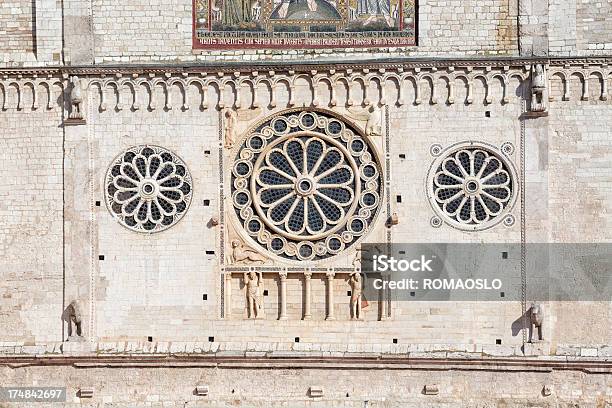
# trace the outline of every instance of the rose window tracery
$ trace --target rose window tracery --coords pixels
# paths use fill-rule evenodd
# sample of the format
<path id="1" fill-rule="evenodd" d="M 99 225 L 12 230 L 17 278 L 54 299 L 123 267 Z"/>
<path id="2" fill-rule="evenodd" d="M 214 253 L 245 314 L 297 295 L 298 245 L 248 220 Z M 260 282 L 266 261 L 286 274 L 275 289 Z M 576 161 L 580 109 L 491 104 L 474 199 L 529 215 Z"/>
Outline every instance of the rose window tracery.
<path id="1" fill-rule="evenodd" d="M 454 148 L 442 154 L 432 167 L 430 182 L 432 205 L 443 218 L 452 225 L 464 229 L 474 230 L 487 228 L 499 222 L 512 206 L 516 189 L 513 169 L 511 165 L 503 156 L 496 153 L 490 147 L 471 144 Z"/>
<path id="2" fill-rule="evenodd" d="M 121 154 L 113 161 L 106 174 L 105 191 L 106 203 L 109 210 L 120 223 L 126 227 L 135 231 L 152 233 L 164 230 L 178 222 L 185 214 L 189 206 L 192 195 L 192 182 L 190 174 L 184 162 L 173 153 L 159 146 L 144 145 L 130 148 Z"/>
<path id="3" fill-rule="evenodd" d="M 232 197 L 237 214 L 247 233 L 264 248 L 284 258 L 295 260 L 318 260 L 337 254 L 355 242 L 366 233 L 376 214 L 381 193 L 380 171 L 373 151 L 366 141 L 358 132 L 342 121 L 318 111 L 294 111 L 270 119 L 247 135 L 237 155 L 232 174 Z"/>

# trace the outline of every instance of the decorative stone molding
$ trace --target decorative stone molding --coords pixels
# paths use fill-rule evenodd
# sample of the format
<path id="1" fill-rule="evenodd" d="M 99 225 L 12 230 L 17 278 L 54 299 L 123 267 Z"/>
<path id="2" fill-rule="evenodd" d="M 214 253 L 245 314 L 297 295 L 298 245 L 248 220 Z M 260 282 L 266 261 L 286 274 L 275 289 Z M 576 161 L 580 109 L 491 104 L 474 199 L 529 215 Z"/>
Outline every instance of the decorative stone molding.
<path id="1" fill-rule="evenodd" d="M 317 64 L 306 67 L 294 63 L 242 66 L 238 69 L 228 65 L 197 67 L 149 67 L 143 66 L 66 68 L 62 69 L 0 69 L 0 110 L 11 108 L 36 110 L 39 106 L 39 93 L 44 92 L 47 110 L 57 106 L 56 96 L 68 89 L 69 76 L 80 76 L 84 92 L 98 92 L 100 99 L 96 108 L 103 112 L 112 107 L 118 111 L 162 108 L 167 111 L 175 109 L 169 96 L 175 89 L 180 93 L 180 110 L 226 108 L 244 109 L 277 108 L 279 91 L 289 96 L 284 107 L 303 106 L 321 106 L 336 107 L 398 105 L 410 104 L 507 103 L 514 94 L 514 89 L 508 89 L 513 80 L 521 82 L 529 79 L 532 65 L 541 64 L 547 69 L 550 86 L 559 81 L 564 88 L 562 101 L 571 100 L 569 81 L 574 78 L 582 83 L 582 91 L 578 99 L 589 100 L 589 79 L 599 80 L 599 100 L 608 100 L 608 82 L 612 76 L 612 58 L 509 58 L 511 59 L 422 61 L 406 60 L 395 62 L 368 62 L 367 66 L 355 63 Z M 24 92 L 32 93 L 32 107 L 23 106 Z M 456 101 L 457 87 L 462 87 L 467 95 L 464 101 Z M 199 95 L 194 101 L 188 94 L 190 89 L 195 89 Z M 474 100 L 475 93 L 486 95 L 482 102 Z M 154 90 L 160 89 L 163 95 L 161 100 L 157 100 Z M 431 98 L 423 100 L 423 89 Z M 503 95 L 494 101 L 493 94 Z M 549 94 L 549 101 L 555 101 L 554 96 Z M 412 99 L 407 98 L 409 89 Z M 307 96 L 303 89 L 309 89 Z M 370 128 L 375 133 L 375 125 Z"/>
<path id="2" fill-rule="evenodd" d="M 39 111 L 41 107 L 45 110 L 53 110 L 57 107 L 62 107 L 64 91 L 67 87 L 66 81 L 61 78 L 48 76 L 46 79 L 42 79 L 36 74 L 24 78 L 22 74 L 14 77 L 4 74 L 0 81 L 0 113 L 9 109 Z M 26 98 L 33 102 L 27 106 L 24 103 L 26 93 L 30 93 L 31 98 Z"/>

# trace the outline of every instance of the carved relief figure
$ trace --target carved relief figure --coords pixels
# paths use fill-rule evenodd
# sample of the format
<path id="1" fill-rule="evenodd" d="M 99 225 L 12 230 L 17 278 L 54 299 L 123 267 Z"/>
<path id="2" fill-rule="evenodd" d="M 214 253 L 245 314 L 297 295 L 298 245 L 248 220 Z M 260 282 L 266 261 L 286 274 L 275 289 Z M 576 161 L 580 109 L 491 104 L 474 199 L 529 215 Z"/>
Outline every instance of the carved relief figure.
<path id="1" fill-rule="evenodd" d="M 78 336 L 82 336 L 82 318 L 80 308 L 78 303 L 76 300 L 72 300 L 66 309 L 66 320 L 68 324 L 68 338 L 72 337 L 73 333 L 73 324 L 74 324 L 77 337 Z"/>
<path id="2" fill-rule="evenodd" d="M 349 283 L 351 287 L 351 297 L 350 301 L 351 307 L 351 319 L 360 319 L 362 316 L 362 306 L 361 302 L 362 294 L 362 278 L 360 272 L 356 272 L 351 274 L 349 278 Z"/>
<path id="3" fill-rule="evenodd" d="M 70 95 L 70 102 L 72 107 L 71 111 L 69 115 L 69 119 L 81 120 L 84 118 L 82 110 L 82 106 L 83 100 L 81 86 L 79 78 L 76 76 L 72 76 L 71 81 L 72 87 Z"/>
<path id="4" fill-rule="evenodd" d="M 232 246 L 232 263 L 236 264 L 241 263 L 248 263 L 248 261 L 259 263 L 265 263 L 266 258 L 252 249 L 247 247 L 238 240 L 233 240 L 231 244 Z"/>
<path id="5" fill-rule="evenodd" d="M 251 271 L 244 274 L 243 278 L 246 290 L 247 305 L 248 311 L 248 318 L 252 318 L 259 319 L 264 317 L 262 288 L 263 284 L 263 277 L 261 272 L 257 273 Z"/>
<path id="6" fill-rule="evenodd" d="M 546 109 L 544 99 L 544 93 L 546 89 L 546 75 L 545 68 L 543 64 L 536 64 L 532 67 L 531 76 L 531 112 L 544 112 Z"/>
<path id="7" fill-rule="evenodd" d="M 537 328 L 537 336 L 535 341 L 539 341 L 543 340 L 543 332 L 542 328 L 543 324 L 543 313 L 541 305 L 537 304 L 532 304 L 530 310 L 530 337 L 529 341 L 532 342 L 533 340 L 533 335 Z"/>
<path id="8" fill-rule="evenodd" d="M 225 141 L 224 146 L 230 150 L 233 146 L 236 140 L 237 124 L 237 115 L 235 111 L 231 109 L 226 109 L 224 112 L 224 133 Z"/>
<path id="9" fill-rule="evenodd" d="M 361 268 L 361 264 L 362 250 L 360 246 L 356 248 L 355 256 L 354 256 L 352 264 L 356 271 L 359 271 Z"/>
<path id="10" fill-rule="evenodd" d="M 366 127 L 366 134 L 369 136 L 378 136 L 382 135 L 382 109 L 377 105 L 375 104 L 370 107 L 370 113 L 367 120 Z"/>

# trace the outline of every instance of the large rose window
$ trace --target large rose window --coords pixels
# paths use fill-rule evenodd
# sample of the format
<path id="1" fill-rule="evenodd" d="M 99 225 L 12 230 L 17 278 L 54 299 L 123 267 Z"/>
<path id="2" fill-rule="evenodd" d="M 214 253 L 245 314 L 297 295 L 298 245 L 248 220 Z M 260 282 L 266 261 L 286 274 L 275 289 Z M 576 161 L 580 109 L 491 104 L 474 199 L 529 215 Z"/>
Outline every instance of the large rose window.
<path id="1" fill-rule="evenodd" d="M 377 211 L 381 192 L 380 173 L 373 151 L 361 135 L 344 122 L 320 112 L 311 111 L 299 112 L 293 111 L 269 120 L 246 136 L 233 166 L 232 185 L 232 198 L 238 216 L 248 234 L 266 249 L 282 257 L 295 260 L 318 260 L 337 254 L 357 240 L 366 233 Z"/>
<path id="2" fill-rule="evenodd" d="M 117 157 L 107 171 L 105 187 L 107 207 L 121 224 L 133 230 L 143 232 L 157 232 L 168 228 L 182 218 L 190 204 L 192 194 L 191 177 L 184 162 L 173 153 L 161 147 L 145 145 L 131 148 Z"/>
<path id="3" fill-rule="evenodd" d="M 473 230 L 486 228 L 500 221 L 502 217 L 511 207 L 514 197 L 515 188 L 512 167 L 502 156 L 495 153 L 491 148 L 470 143 L 469 145 L 452 149 L 444 154 L 434 164 L 430 181 L 431 194 L 433 207 L 451 224 L 460 228 Z"/>

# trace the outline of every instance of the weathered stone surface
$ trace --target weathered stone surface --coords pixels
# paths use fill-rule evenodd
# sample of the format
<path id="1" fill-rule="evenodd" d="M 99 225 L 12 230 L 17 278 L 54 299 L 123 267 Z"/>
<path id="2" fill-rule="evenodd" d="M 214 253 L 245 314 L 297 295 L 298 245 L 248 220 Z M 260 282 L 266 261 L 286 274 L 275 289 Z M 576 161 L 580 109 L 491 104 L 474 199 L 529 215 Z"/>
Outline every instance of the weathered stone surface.
<path id="1" fill-rule="evenodd" d="M 69 386 L 68 406 L 213 406 L 217 405 L 282 406 L 410 407 L 539 406 L 545 407 L 600 406 L 610 400 L 611 302 L 556 302 L 544 305 L 543 341 L 526 344 L 520 316 L 529 305 L 518 302 L 420 302 L 358 298 L 349 278 L 359 266 L 355 245 L 322 262 L 289 262 L 265 250 L 236 222 L 241 212 L 233 207 L 235 162 L 250 131 L 285 109 L 317 110 L 351 125 L 371 146 L 384 186 L 364 242 L 521 242 L 610 242 L 612 205 L 611 59 L 597 58 L 612 52 L 612 1 L 540 0 L 421 0 L 419 7 L 418 47 L 294 50 L 192 51 L 192 0 L 3 1 L 0 5 L 0 144 L 2 151 L 0 191 L 0 384 Z M 517 182 L 508 218 L 486 230 L 466 231 L 434 217 L 427 181 L 436 157 L 452 145 L 478 142 L 509 162 Z M 106 205 L 107 177 L 117 156 L 136 145 L 163 146 L 190 176 L 192 198 L 180 222 L 159 233 L 141 233 L 121 225 Z M 543 66 L 540 114 L 526 101 L 533 87 L 532 66 Z M 77 317 L 67 306 L 78 300 L 82 336 L 68 336 L 67 325 Z M 563 362 L 593 364 L 586 369 L 557 371 L 549 366 Z M 246 289 L 244 272 L 270 267 Z M 532 364 L 514 371 L 497 363 L 505 360 Z M 497 59 L 503 57 L 548 57 L 568 56 L 564 60 Z M 59 67 L 55 70 L 7 70 L 15 66 Z M 21 360 L 37 357 L 41 367 L 20 367 Z M 220 63 L 219 73 L 189 63 Z M 81 95 L 72 92 L 70 80 L 79 76 Z M 133 364 L 133 368 L 97 366 L 96 357 L 110 365 Z M 65 121 L 77 111 L 83 117 L 71 124 Z M 55 366 L 58 359 L 77 362 Z M 477 360 L 480 368 L 464 368 Z M 382 58 L 385 66 L 367 60 Z M 266 61 L 275 65 L 246 65 Z M 363 370 L 364 361 L 376 363 Z"/>

